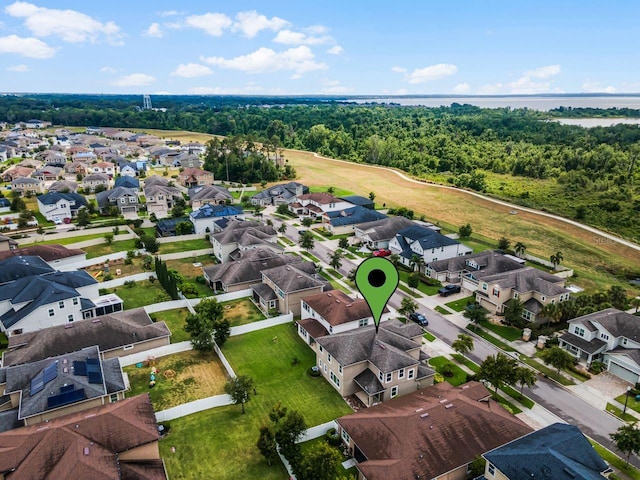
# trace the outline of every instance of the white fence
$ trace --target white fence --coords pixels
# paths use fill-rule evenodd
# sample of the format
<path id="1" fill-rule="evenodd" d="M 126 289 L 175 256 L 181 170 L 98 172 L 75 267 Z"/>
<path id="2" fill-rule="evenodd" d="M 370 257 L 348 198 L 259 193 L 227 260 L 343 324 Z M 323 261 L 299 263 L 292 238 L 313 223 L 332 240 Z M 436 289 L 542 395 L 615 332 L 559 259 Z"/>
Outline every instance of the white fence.
<path id="1" fill-rule="evenodd" d="M 99 245 L 106 243 L 106 241 L 103 237 L 101 238 L 97 238 L 75 243 L 68 245 L 68 248 L 75 248 L 80 249 L 92 246 Z M 127 233 L 125 234 L 121 234 L 114 236 L 113 241 L 120 241 L 129 240 L 133 239 L 138 238 L 135 234 L 131 233 Z M 46 240 L 49 241 L 48 237 Z"/>
<path id="2" fill-rule="evenodd" d="M 181 308 L 187 308 L 185 301 L 181 300 L 177 300 L 173 301 L 168 301 L 154 304 L 143 307 L 147 314 L 157 313 L 158 312 L 176 309 Z"/>
<path id="3" fill-rule="evenodd" d="M 53 241 L 63 239 L 99 234 L 113 233 L 114 227 L 98 227 L 100 228 L 81 229 L 77 229 L 70 231 L 68 230 L 63 232 L 51 234 L 47 234 L 43 236 L 36 233 L 27 238 L 17 239 L 17 242 L 21 245 L 35 242 L 39 240 Z M 133 233 L 128 226 L 119 226 L 120 231 L 124 230 L 133 236 Z M 105 240 L 99 239 L 103 242 Z"/>
<path id="4" fill-rule="evenodd" d="M 192 346 L 190 340 L 163 346 L 126 356 L 120 357 L 120 363 L 123 367 L 133 365 L 148 360 L 149 357 L 154 357 L 156 358 L 173 354 L 192 350 Z"/>
<path id="5" fill-rule="evenodd" d="M 161 254 L 157 255 L 160 259 L 164 261 L 168 260 L 172 260 L 190 257 L 194 257 L 202 255 L 206 255 L 213 254 L 214 252 L 213 248 L 206 248 L 208 249 L 192 250 L 183 252 L 179 252 L 168 254 Z"/>
<path id="6" fill-rule="evenodd" d="M 218 395 L 197 400 L 174 407 L 156 413 L 156 422 L 162 422 L 171 420 L 195 413 L 212 408 L 234 404 L 230 396 L 225 394 L 226 395 Z"/>
<path id="7" fill-rule="evenodd" d="M 214 349 L 226 370 L 228 375 L 232 378 L 236 378 L 236 376 L 235 372 L 226 358 L 217 344 L 217 343 L 214 342 Z"/>
<path id="8" fill-rule="evenodd" d="M 112 280 L 103 282 L 100 284 L 100 288 L 112 288 L 122 286 L 125 282 L 130 281 L 138 282 L 140 281 L 149 280 L 149 277 L 157 278 L 156 273 L 152 271 L 148 272 L 142 273 L 121 277 L 116 278 Z"/>
<path id="9" fill-rule="evenodd" d="M 64 265 L 60 266 L 58 269 L 62 271 L 72 271 L 82 269 L 90 266 L 99 264 L 103 264 L 110 260 L 125 259 L 127 255 L 126 250 L 121 252 L 115 252 L 111 254 L 106 255 Z"/>
<path id="10" fill-rule="evenodd" d="M 184 241 L 200 239 L 205 239 L 205 234 L 189 234 L 187 235 L 174 236 L 162 237 L 158 237 L 157 240 L 160 244 L 177 242 Z"/>
<path id="11" fill-rule="evenodd" d="M 293 322 L 293 315 L 290 311 L 290 313 L 267 319 L 231 328 L 231 336 L 239 335 L 267 328 L 278 325 L 289 323 Z"/>

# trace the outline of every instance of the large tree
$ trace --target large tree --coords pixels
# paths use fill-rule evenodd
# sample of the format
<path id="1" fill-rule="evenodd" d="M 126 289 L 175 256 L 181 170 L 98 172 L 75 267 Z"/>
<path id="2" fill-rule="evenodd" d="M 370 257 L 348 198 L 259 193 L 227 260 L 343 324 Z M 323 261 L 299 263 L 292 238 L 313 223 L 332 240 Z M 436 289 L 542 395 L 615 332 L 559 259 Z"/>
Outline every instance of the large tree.
<path id="1" fill-rule="evenodd" d="M 480 369 L 477 375 L 480 379 L 487 381 L 493 385 L 496 393 L 504 384 L 514 384 L 516 381 L 516 372 L 518 365 L 516 360 L 502 353 L 496 353 L 498 354 L 487 357 L 480 366 Z"/>
<path id="2" fill-rule="evenodd" d="M 522 257 L 524 254 L 527 248 L 525 244 L 521 242 L 517 242 L 514 246 L 514 251 L 518 257 Z"/>
<path id="3" fill-rule="evenodd" d="M 631 453 L 640 454 L 640 430 L 633 424 L 624 424 L 617 429 L 616 432 L 610 434 L 611 438 L 616 445 L 617 449 L 626 455 L 626 463 L 628 464 Z"/>
<path id="4" fill-rule="evenodd" d="M 267 426 L 262 426 L 260 429 L 260 433 L 259 438 L 256 444 L 257 447 L 261 453 L 265 457 L 270 467 L 273 461 L 278 458 L 277 451 L 277 444 L 275 440 L 275 436 L 271 429 Z"/>
<path id="5" fill-rule="evenodd" d="M 550 261 L 553 265 L 554 270 L 559 265 L 560 265 L 563 260 L 563 255 L 561 251 L 559 251 L 550 256 Z"/>
<path id="6" fill-rule="evenodd" d="M 343 252 L 339 249 L 336 249 L 330 256 L 330 260 L 329 264 L 333 269 L 338 270 L 342 265 Z"/>
<path id="7" fill-rule="evenodd" d="M 322 442 L 317 444 L 305 453 L 295 477 L 301 480 L 334 480 L 337 468 L 342 461 L 342 457 L 340 453 L 326 442 Z"/>
<path id="8" fill-rule="evenodd" d="M 512 326 L 521 327 L 525 321 L 522 317 L 522 315 L 524 308 L 523 303 L 519 299 L 513 298 L 506 302 L 504 311 L 505 323 Z"/>
<path id="9" fill-rule="evenodd" d="M 240 404 L 242 409 L 242 414 L 245 414 L 245 404 L 250 400 L 254 382 L 252 378 L 248 376 L 242 375 L 229 379 L 224 386 L 224 390 L 231 398 L 234 404 Z"/>
<path id="10" fill-rule="evenodd" d="M 474 345 L 473 338 L 470 336 L 462 333 L 457 336 L 456 340 L 453 341 L 451 346 L 453 350 L 454 350 L 462 355 L 465 355 L 474 349 Z"/>
<path id="11" fill-rule="evenodd" d="M 315 245 L 315 242 L 313 234 L 309 231 L 303 231 L 299 236 L 299 243 L 300 247 L 308 251 L 313 249 Z"/>
<path id="12" fill-rule="evenodd" d="M 575 357 L 566 350 L 557 346 L 552 347 L 542 351 L 539 356 L 543 360 L 545 364 L 553 366 L 557 371 L 558 374 L 561 369 L 565 369 L 571 367 L 574 363 Z"/>
<path id="13" fill-rule="evenodd" d="M 406 317 L 418 310 L 418 304 L 411 298 L 406 296 L 401 299 L 401 305 L 397 312 Z"/>
<path id="14" fill-rule="evenodd" d="M 300 439 L 307 428 L 307 426 L 303 416 L 297 410 L 290 410 L 287 414 L 280 422 L 275 435 L 276 440 L 280 448 L 281 453 L 288 459 L 294 458 L 299 455 L 300 447 L 296 442 Z"/>
<path id="15" fill-rule="evenodd" d="M 487 320 L 488 311 L 479 305 L 474 303 L 475 304 L 468 305 L 463 312 L 463 316 L 468 319 L 474 324 L 476 329 L 480 323 Z"/>
<path id="16" fill-rule="evenodd" d="M 195 307 L 196 314 L 189 314 L 186 319 L 185 331 L 191 334 L 191 341 L 193 348 L 199 351 L 211 351 L 214 347 L 214 340 L 220 347 L 225 343 L 230 333 L 230 326 L 228 321 L 223 318 L 224 312 L 222 305 L 212 298 L 203 300 Z"/>
<path id="17" fill-rule="evenodd" d="M 520 386 L 520 395 L 522 398 L 524 386 L 526 386 L 530 388 L 537 382 L 537 377 L 534 371 L 531 368 L 522 366 L 517 368 L 516 373 L 516 381 Z"/>

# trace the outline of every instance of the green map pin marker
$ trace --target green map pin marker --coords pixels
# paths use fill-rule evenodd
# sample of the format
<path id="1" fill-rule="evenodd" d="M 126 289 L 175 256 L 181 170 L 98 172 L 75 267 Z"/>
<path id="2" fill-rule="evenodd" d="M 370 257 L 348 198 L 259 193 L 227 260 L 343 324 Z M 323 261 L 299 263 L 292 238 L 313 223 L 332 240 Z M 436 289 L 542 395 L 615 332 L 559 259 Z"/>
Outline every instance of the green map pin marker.
<path id="1" fill-rule="evenodd" d="M 399 280 L 399 274 L 392 262 L 382 257 L 370 257 L 361 263 L 356 271 L 355 280 L 356 285 L 366 301 L 372 313 L 377 334 L 382 313 L 387 303 L 398 286 Z"/>

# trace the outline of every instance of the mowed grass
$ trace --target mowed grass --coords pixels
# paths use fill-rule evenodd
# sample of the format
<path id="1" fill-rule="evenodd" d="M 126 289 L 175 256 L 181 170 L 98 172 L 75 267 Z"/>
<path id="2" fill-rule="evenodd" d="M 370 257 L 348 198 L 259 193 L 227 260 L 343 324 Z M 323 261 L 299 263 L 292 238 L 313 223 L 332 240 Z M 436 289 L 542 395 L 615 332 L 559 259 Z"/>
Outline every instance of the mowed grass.
<path id="1" fill-rule="evenodd" d="M 522 330 L 518 328 L 513 327 L 504 325 L 500 325 L 487 321 L 479 323 L 481 326 L 495 333 L 508 341 L 513 341 L 522 339 Z"/>
<path id="2" fill-rule="evenodd" d="M 164 321 L 171 332 L 170 343 L 177 343 L 190 340 L 190 334 L 184 330 L 185 320 L 189 312 L 186 308 L 180 308 L 154 313 L 149 316 L 155 321 Z"/>
<path id="3" fill-rule="evenodd" d="M 99 257 L 105 255 L 109 255 L 118 252 L 127 251 L 136 249 L 134 238 L 129 240 L 119 241 L 115 241 L 110 244 L 106 243 L 107 242 L 101 244 L 82 248 L 87 253 L 87 259 Z"/>
<path id="4" fill-rule="evenodd" d="M 472 295 L 461 299 L 446 303 L 444 304 L 448 307 L 457 312 L 463 311 L 469 303 L 475 303 L 475 296 Z"/>
<path id="5" fill-rule="evenodd" d="M 445 365 L 450 365 L 453 375 L 448 377 L 443 374 L 443 378 L 449 383 L 454 386 L 460 385 L 466 382 L 467 375 L 465 371 L 442 355 L 438 357 L 434 357 L 429 359 L 430 366 L 434 368 L 438 373 L 442 374 Z"/>
<path id="6" fill-rule="evenodd" d="M 263 320 L 267 317 L 257 308 L 249 298 L 242 298 L 242 299 L 226 302 L 222 302 L 223 307 L 224 319 L 228 321 L 232 327 Z"/>
<path id="7" fill-rule="evenodd" d="M 138 368 L 135 364 L 122 369 L 129 377 L 131 389 L 126 396 L 133 396 L 143 393 L 149 393 L 155 412 L 203 398 L 224 393 L 224 385 L 228 378 L 225 370 L 218 356 L 214 354 L 203 354 L 193 351 L 188 351 L 158 358 L 154 361 L 157 372 L 155 376 L 156 385 L 150 389 L 151 365 Z"/>
<path id="8" fill-rule="evenodd" d="M 242 414 L 239 406 L 216 408 L 167 422 L 172 427 L 169 435 L 160 442 L 161 454 L 165 461 L 169 477 L 173 480 L 213 478 L 223 480 L 234 480 L 238 478 L 273 480 L 284 480 L 288 478 L 285 469 L 278 460 L 270 468 L 255 446 L 261 426 L 269 423 L 268 413 L 279 400 L 287 408 L 299 411 L 304 417 L 308 426 L 314 426 L 353 412 L 350 408 L 323 377 L 310 377 L 307 373 L 308 368 L 315 364 L 315 356 L 307 345 L 299 338 L 293 325 L 286 324 L 230 338 L 221 349 L 238 375 L 248 375 L 254 379 L 257 395 L 252 395 L 246 406 L 246 414 Z M 292 365 L 293 358 L 298 358 L 299 363 Z M 171 453 L 171 445 L 176 447 L 176 453 Z"/>
<path id="9" fill-rule="evenodd" d="M 201 239 L 183 240 L 179 240 L 172 242 L 164 243 L 160 244 L 159 254 L 165 254 L 182 252 L 194 250 L 208 249 L 212 248 L 211 243 L 203 238 Z"/>
<path id="10" fill-rule="evenodd" d="M 169 296 L 163 288 L 157 281 L 152 283 L 147 280 L 139 282 L 136 282 L 134 286 L 130 287 L 125 285 L 111 289 L 107 289 L 108 292 L 117 294 L 124 302 L 124 309 L 126 310 L 145 306 L 171 300 Z"/>
<path id="11" fill-rule="evenodd" d="M 198 297 L 205 297 L 210 296 L 214 293 L 209 286 L 205 284 L 199 283 L 196 280 L 197 277 L 203 276 L 203 267 L 209 266 L 215 264 L 215 261 L 208 255 L 200 255 L 202 256 L 191 257 L 166 261 L 167 267 L 171 270 L 176 270 L 184 278 L 186 282 L 191 283 L 197 287 Z M 193 265 L 201 262 L 202 266 L 198 267 Z"/>
<path id="12" fill-rule="evenodd" d="M 105 233 L 94 233 L 94 234 L 78 236 L 74 236 L 59 238 L 55 240 L 51 239 L 47 239 L 47 235 L 37 235 L 33 237 L 34 241 L 29 243 L 22 244 L 22 246 L 30 246 L 35 244 L 40 245 L 57 244 L 64 245 L 68 245 L 95 239 L 100 238 L 104 238 Z"/>

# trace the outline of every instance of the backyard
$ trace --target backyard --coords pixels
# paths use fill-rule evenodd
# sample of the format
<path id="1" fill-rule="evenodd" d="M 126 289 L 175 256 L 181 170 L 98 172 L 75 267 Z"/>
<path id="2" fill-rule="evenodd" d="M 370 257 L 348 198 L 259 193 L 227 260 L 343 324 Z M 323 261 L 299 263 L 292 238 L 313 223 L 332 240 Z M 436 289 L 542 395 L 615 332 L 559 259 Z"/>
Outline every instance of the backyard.
<path id="1" fill-rule="evenodd" d="M 155 386 L 150 388 L 151 365 L 138 368 L 135 364 L 122 369 L 128 375 L 131 387 L 128 396 L 133 396 L 143 393 L 149 393 L 155 412 L 159 411 L 195 400 L 225 393 L 223 388 L 228 377 L 217 355 L 213 354 L 203 354 L 193 351 L 187 351 L 155 359 L 154 364 L 158 372 L 155 376 Z"/>
<path id="2" fill-rule="evenodd" d="M 161 454 L 165 460 L 169 477 L 173 479 L 189 479 L 212 478 L 220 479 L 255 478 L 270 480 L 283 480 L 288 477 L 280 461 L 270 467 L 255 446 L 260 426 L 269 423 L 268 413 L 276 402 L 281 401 L 282 405 L 302 413 L 308 426 L 314 426 L 350 413 L 351 409 L 334 389 L 322 377 L 310 377 L 306 372 L 315 362 L 315 356 L 298 336 L 293 325 L 287 324 L 229 338 L 223 347 L 223 352 L 238 375 L 247 375 L 254 379 L 257 395 L 251 397 L 246 406 L 246 414 L 242 414 L 239 406 L 216 408 L 168 422 L 171 427 L 170 434 L 160 442 Z M 175 454 L 171 450 L 172 445 L 176 447 Z"/>
<path id="3" fill-rule="evenodd" d="M 116 293 L 124 302 L 124 309 L 127 310 L 170 300 L 169 296 L 161 285 L 157 282 L 152 282 L 145 280 L 143 281 L 110 289 L 106 289 L 107 293 Z"/>
<path id="4" fill-rule="evenodd" d="M 204 276 L 202 268 L 208 266 L 213 265 L 215 262 L 210 255 L 201 255 L 199 256 L 190 257 L 166 261 L 167 267 L 171 270 L 175 270 L 183 277 L 185 281 L 196 286 L 198 293 L 197 297 L 205 297 L 210 296 L 214 293 L 206 284 L 197 282 L 195 278 Z M 195 265 L 202 264 L 199 266 Z"/>
<path id="5" fill-rule="evenodd" d="M 254 304 L 249 297 L 222 303 L 224 311 L 224 319 L 229 321 L 231 327 L 237 326 L 263 320 L 267 317 L 261 312 Z"/>
<path id="6" fill-rule="evenodd" d="M 190 335 L 184 330 L 185 320 L 189 312 L 186 308 L 181 308 L 177 309 L 167 310 L 151 314 L 150 317 L 155 321 L 164 321 L 171 332 L 171 343 L 176 343 L 190 340 Z"/>

